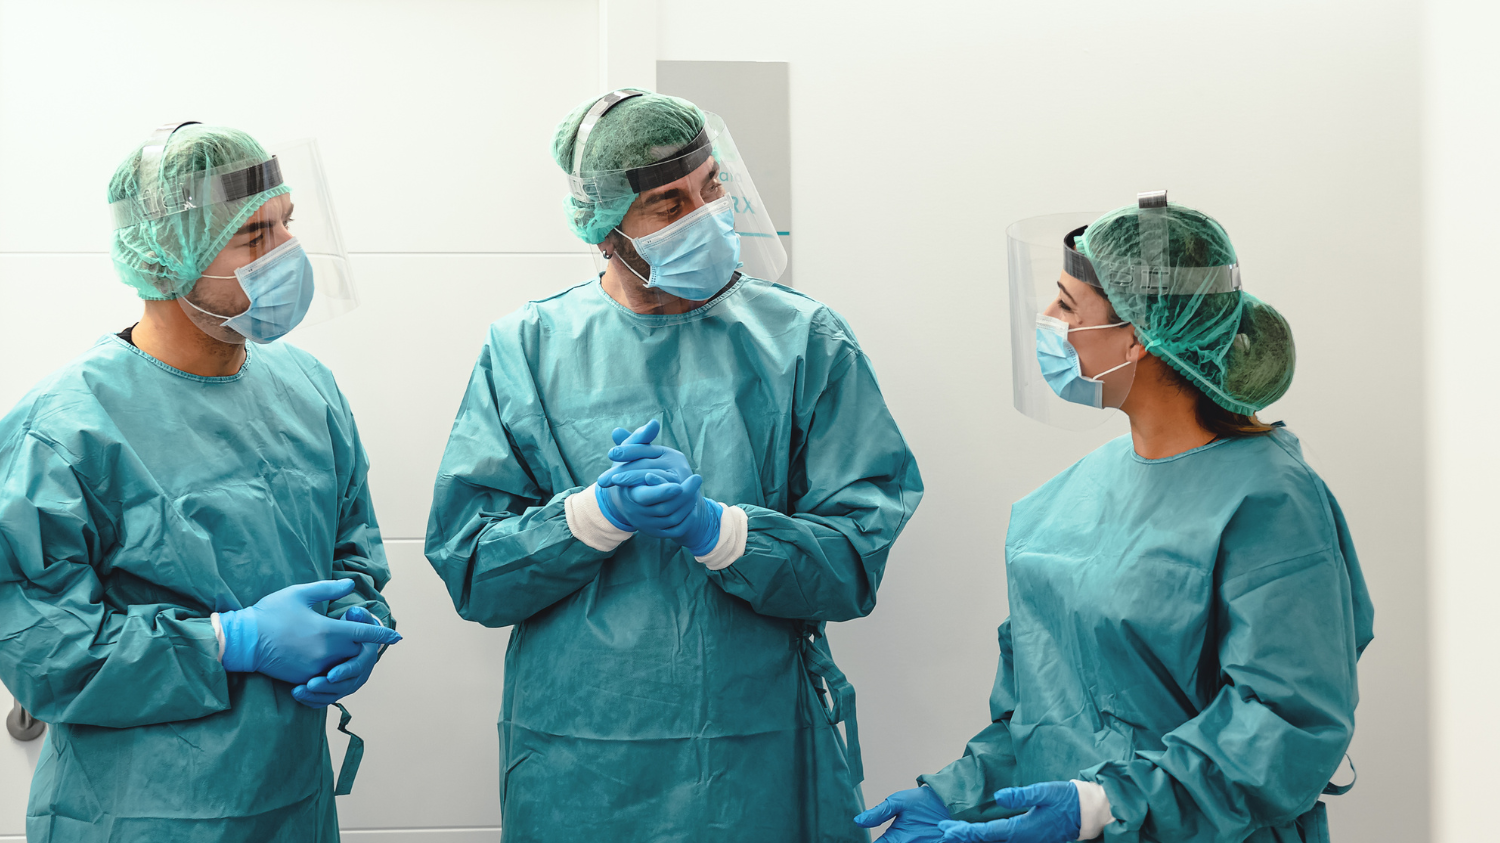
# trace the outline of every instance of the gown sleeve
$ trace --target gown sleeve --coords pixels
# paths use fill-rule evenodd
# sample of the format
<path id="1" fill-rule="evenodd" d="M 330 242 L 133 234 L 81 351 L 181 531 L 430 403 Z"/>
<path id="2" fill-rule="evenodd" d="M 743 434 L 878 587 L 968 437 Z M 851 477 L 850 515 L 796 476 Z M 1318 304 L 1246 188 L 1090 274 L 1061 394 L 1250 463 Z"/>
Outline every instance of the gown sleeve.
<path id="1" fill-rule="evenodd" d="M 330 604 L 328 615 L 340 618 L 352 606 L 361 606 L 389 627 L 396 628 L 388 603 L 382 593 L 391 576 L 372 502 L 368 481 L 369 461 L 346 401 L 343 407 L 350 434 L 350 455 L 353 465 L 348 483 L 340 502 L 338 530 L 334 547 L 333 579 L 354 579 L 357 584 L 352 593 Z"/>
<path id="2" fill-rule="evenodd" d="M 1010 730 L 1011 719 L 1017 704 L 1011 629 L 1009 619 L 999 627 L 1000 660 L 990 700 L 991 724 L 969 741 L 963 756 L 936 773 L 919 776 L 918 782 L 931 787 L 945 804 L 953 818 L 971 822 L 1000 818 L 1008 814 L 994 805 L 993 794 L 997 789 L 1017 785 L 1017 762 Z"/>
<path id="3" fill-rule="evenodd" d="M 1130 760 L 1105 763 L 1080 775 L 1103 785 L 1116 820 L 1104 829 L 1109 843 L 1190 839 L 1240 841 L 1259 828 L 1289 825 L 1312 808 L 1340 763 L 1352 737 L 1357 696 L 1356 661 L 1370 637 L 1372 612 L 1354 551 L 1336 505 L 1329 495 L 1324 502 L 1333 521 L 1326 548 L 1292 558 L 1277 558 L 1272 551 L 1286 525 L 1298 519 L 1285 513 L 1285 502 L 1268 501 L 1241 510 L 1222 539 L 1217 591 L 1219 689 L 1203 712 L 1163 737 L 1164 750 L 1136 752 Z"/>
<path id="4" fill-rule="evenodd" d="M 0 677 L 13 694 L 35 717 L 46 722 L 124 728 L 200 718 L 231 707 L 226 674 L 218 659 L 218 643 L 208 615 L 167 604 L 109 605 L 94 565 L 108 557 L 117 534 L 114 518 L 73 472 L 76 457 L 35 431 L 21 430 L 0 445 Z"/>
<path id="5" fill-rule="evenodd" d="M 843 356 L 829 360 L 826 377 L 820 377 L 813 362 L 804 382 L 821 388 L 804 403 L 810 410 L 792 444 L 789 472 L 789 512 L 738 503 L 749 517 L 745 553 L 727 567 L 709 573 L 710 578 L 730 594 L 746 600 L 761 615 L 817 621 L 842 621 L 868 615 L 873 609 L 889 550 L 921 500 L 923 489 L 916 462 L 885 403 L 868 358 L 856 348 L 845 348 Z"/>
<path id="6" fill-rule="evenodd" d="M 525 620 L 590 583 L 613 552 L 596 550 L 573 536 L 566 519 L 565 500 L 584 486 L 555 490 L 541 488 L 551 474 L 528 463 L 501 414 L 502 396 L 530 391 L 530 384 L 510 384 L 506 371 L 530 372 L 526 365 L 499 365 L 493 342 L 481 352 L 448 442 L 436 482 L 426 541 L 426 556 L 446 584 L 455 607 L 463 618 L 491 627 L 505 627 Z"/>

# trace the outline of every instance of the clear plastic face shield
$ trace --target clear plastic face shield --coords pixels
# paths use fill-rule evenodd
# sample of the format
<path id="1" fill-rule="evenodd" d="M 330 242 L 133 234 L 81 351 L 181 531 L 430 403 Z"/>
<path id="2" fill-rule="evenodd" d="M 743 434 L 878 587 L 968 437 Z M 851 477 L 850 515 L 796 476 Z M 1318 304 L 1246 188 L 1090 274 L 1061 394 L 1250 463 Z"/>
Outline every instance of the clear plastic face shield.
<path id="1" fill-rule="evenodd" d="M 116 228 L 140 224 L 157 224 L 167 231 L 176 226 L 213 226 L 239 218 L 246 207 L 259 203 L 254 212 L 243 218 L 188 293 L 176 299 L 190 319 L 210 336 L 231 343 L 275 341 L 299 325 L 317 324 L 352 310 L 358 304 L 353 281 L 315 140 L 305 140 L 276 146 L 265 160 L 239 161 L 169 180 L 161 177 L 161 159 L 170 135 L 185 123 L 161 127 L 142 150 L 138 181 L 143 186 L 139 196 L 112 203 Z"/>
<path id="2" fill-rule="evenodd" d="M 1132 346 L 1138 346 L 1133 327 L 1120 319 L 1114 312 L 1087 260 L 1071 247 L 1073 237 L 1101 215 L 1096 213 L 1068 213 L 1030 218 L 1011 225 L 1007 230 L 1010 295 L 1013 397 L 1015 407 L 1027 416 L 1062 428 L 1080 430 L 1095 427 L 1112 417 L 1128 396 L 1138 367 L 1132 358 Z"/>
<path id="3" fill-rule="evenodd" d="M 787 265 L 787 255 L 740 154 L 721 118 L 709 112 L 698 136 L 663 159 L 644 167 L 580 174 L 580 167 L 590 131 L 613 105 L 638 94 L 622 90 L 602 98 L 580 123 L 568 188 L 575 201 L 629 207 L 626 216 L 601 246 L 608 254 L 596 252 L 600 272 L 616 262 L 646 303 L 697 302 L 712 298 L 739 273 L 770 281 L 778 279 Z"/>

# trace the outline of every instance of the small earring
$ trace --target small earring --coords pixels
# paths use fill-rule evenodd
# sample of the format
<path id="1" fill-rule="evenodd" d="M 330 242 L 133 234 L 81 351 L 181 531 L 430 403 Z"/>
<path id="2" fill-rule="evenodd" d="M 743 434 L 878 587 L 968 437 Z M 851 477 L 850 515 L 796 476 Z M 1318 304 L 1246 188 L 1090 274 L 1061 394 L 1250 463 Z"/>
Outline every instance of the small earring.
<path id="1" fill-rule="evenodd" d="M 601 250 L 601 254 L 604 259 L 607 260 L 613 259 L 611 253 L 606 250 Z"/>

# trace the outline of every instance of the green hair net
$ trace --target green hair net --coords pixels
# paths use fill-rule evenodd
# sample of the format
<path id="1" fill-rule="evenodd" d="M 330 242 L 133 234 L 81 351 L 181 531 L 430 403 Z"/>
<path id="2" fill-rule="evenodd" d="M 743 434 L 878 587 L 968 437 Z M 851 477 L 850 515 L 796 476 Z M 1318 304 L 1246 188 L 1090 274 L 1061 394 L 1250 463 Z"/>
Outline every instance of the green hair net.
<path id="1" fill-rule="evenodd" d="M 1120 318 L 1131 323 L 1147 350 L 1173 367 L 1219 406 L 1234 413 L 1250 415 L 1279 399 L 1289 387 L 1295 370 L 1295 348 L 1290 327 L 1275 309 L 1239 289 L 1238 260 L 1227 233 L 1213 218 L 1190 208 L 1174 204 L 1144 210 L 1134 204 L 1111 212 L 1089 225 L 1078 241 L 1078 250 L 1089 259 L 1105 293 Z"/>
<path id="2" fill-rule="evenodd" d="M 704 129 L 706 121 L 704 113 L 690 101 L 666 95 L 644 92 L 641 96 L 631 97 L 610 108 L 588 135 L 579 174 L 586 179 L 604 173 L 645 166 L 670 158 Z M 590 244 L 600 243 L 623 219 L 637 194 L 624 190 L 599 201 L 585 201 L 571 195 L 564 198 L 569 227 L 578 237 Z M 580 124 L 591 107 L 598 101 L 597 97 L 578 105 L 557 127 L 552 146 L 553 158 L 564 171 L 572 173 L 575 142 Z"/>
<path id="3" fill-rule="evenodd" d="M 285 184 L 237 200 L 203 205 L 152 219 L 142 219 L 114 230 L 110 255 L 122 280 L 146 300 L 171 300 L 190 293 L 203 270 L 210 264 L 241 225 L 269 199 L 291 191 Z M 251 136 L 233 128 L 195 124 L 181 127 L 171 134 L 161 155 L 157 189 L 165 189 L 203 177 L 265 162 L 271 157 Z M 140 197 L 139 175 L 142 152 L 145 142 L 120 164 L 110 182 L 107 198 L 111 203 Z"/>

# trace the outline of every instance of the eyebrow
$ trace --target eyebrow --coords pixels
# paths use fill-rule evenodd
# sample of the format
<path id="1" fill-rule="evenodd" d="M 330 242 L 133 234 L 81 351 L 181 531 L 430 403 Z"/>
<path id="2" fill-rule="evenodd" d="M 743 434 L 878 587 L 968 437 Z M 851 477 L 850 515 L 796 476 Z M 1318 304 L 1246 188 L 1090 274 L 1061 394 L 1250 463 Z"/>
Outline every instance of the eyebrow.
<path id="1" fill-rule="evenodd" d="M 250 233 L 266 228 L 271 228 L 274 222 L 263 220 L 262 221 L 248 222 L 235 232 L 234 236 L 238 236 Z M 286 215 L 289 219 L 294 211 L 295 205 L 289 203 L 287 208 Z"/>
<path id="2" fill-rule="evenodd" d="M 1057 286 L 1062 295 L 1066 297 L 1070 303 L 1076 307 L 1076 301 L 1060 281 L 1058 281 Z"/>
<path id="3" fill-rule="evenodd" d="M 677 199 L 681 197 L 682 193 L 681 188 L 671 188 L 658 194 L 647 196 L 643 201 L 643 205 L 652 205 L 670 199 Z"/>

